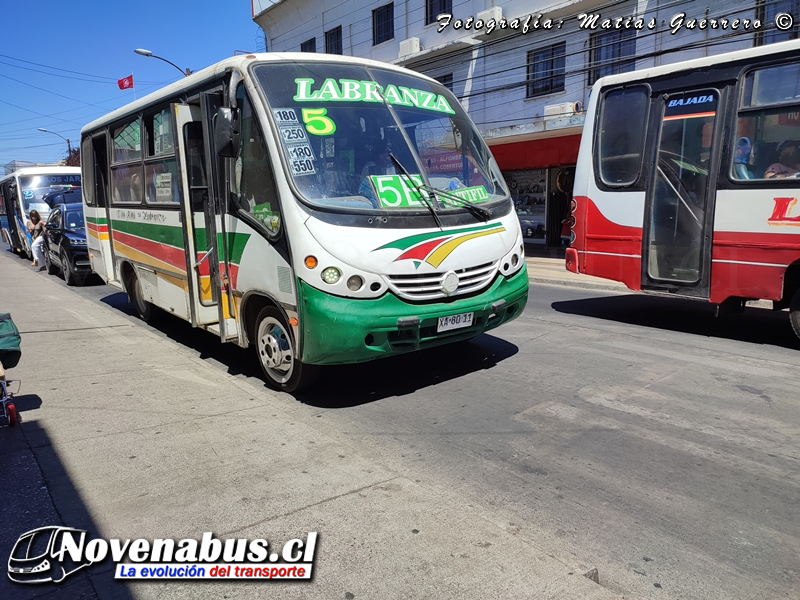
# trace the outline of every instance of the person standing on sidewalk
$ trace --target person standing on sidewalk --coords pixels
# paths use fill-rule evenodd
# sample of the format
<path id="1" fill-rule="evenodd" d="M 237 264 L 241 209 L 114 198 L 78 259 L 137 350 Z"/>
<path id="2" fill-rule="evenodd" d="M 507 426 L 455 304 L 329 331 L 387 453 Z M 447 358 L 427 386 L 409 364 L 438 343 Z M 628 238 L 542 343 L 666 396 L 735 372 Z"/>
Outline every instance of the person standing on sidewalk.
<path id="1" fill-rule="evenodd" d="M 40 271 L 46 269 L 44 262 L 44 256 L 42 246 L 44 239 L 44 229 L 45 225 L 37 210 L 31 210 L 28 225 L 28 229 L 31 234 L 33 239 L 33 243 L 31 248 L 33 256 L 33 261 L 30 266 L 38 266 Z"/>

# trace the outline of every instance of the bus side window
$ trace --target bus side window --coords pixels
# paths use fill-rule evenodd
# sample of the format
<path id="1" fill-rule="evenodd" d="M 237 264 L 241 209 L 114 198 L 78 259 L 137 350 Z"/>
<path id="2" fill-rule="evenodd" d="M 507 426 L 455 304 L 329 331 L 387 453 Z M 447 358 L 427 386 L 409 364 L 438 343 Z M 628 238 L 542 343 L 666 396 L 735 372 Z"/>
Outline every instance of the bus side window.
<path id="1" fill-rule="evenodd" d="M 597 172 L 604 183 L 611 186 L 628 186 L 634 184 L 638 178 L 641 163 L 645 129 L 642 124 L 646 122 L 649 95 L 645 86 L 621 90 L 612 90 L 603 97 L 599 119 L 597 153 L 598 157 Z"/>
<path id="2" fill-rule="evenodd" d="M 265 142 L 261 133 L 253 107 L 242 84 L 237 90 L 237 99 L 241 114 L 241 130 L 239 156 L 236 162 L 235 173 L 235 198 L 238 209 L 244 211 L 263 224 L 269 234 L 276 235 L 280 229 L 279 208 L 271 165 Z"/>

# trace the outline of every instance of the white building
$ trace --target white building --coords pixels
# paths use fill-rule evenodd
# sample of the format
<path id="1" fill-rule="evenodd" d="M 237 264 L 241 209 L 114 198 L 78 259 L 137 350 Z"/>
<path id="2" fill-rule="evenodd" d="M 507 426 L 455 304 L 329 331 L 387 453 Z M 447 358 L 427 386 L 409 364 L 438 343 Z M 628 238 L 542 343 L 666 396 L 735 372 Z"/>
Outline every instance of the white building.
<path id="1" fill-rule="evenodd" d="M 602 75 L 668 63 L 797 37 L 797 26 L 781 31 L 775 27 L 776 14 L 798 15 L 799 0 L 753 0 L 743 3 L 686 0 L 605 2 L 598 0 L 561 1 L 403 0 L 396 2 L 348 0 L 253 0 L 253 20 L 264 30 L 268 51 L 328 52 L 369 58 L 402 65 L 434 77 L 452 89 L 486 138 L 511 188 L 524 224 L 530 224 L 532 241 L 556 245 L 560 243 L 560 221 L 566 213 L 584 117 L 583 109 L 594 81 Z"/>

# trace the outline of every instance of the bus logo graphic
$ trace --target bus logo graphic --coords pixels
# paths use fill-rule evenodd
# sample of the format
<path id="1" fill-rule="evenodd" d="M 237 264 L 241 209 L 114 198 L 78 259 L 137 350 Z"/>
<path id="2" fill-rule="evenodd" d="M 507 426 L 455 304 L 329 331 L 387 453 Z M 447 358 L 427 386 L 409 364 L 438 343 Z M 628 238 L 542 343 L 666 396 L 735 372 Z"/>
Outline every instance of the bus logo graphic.
<path id="1" fill-rule="evenodd" d="M 398 249 L 404 251 L 392 262 L 397 262 L 401 260 L 413 260 L 416 268 L 425 262 L 436 268 L 458 247 L 465 242 L 476 238 L 500 233 L 506 231 L 505 227 L 498 223 L 489 225 L 455 230 L 447 232 L 435 232 L 404 237 L 375 249 L 374 251 L 391 248 Z"/>
<path id="2" fill-rule="evenodd" d="M 767 221 L 771 225 L 800 225 L 800 214 L 790 217 L 790 213 L 799 200 L 793 197 L 778 197 L 774 199 L 775 204 L 773 212 Z"/>
<path id="3" fill-rule="evenodd" d="M 74 540 L 73 536 L 85 538 L 87 531 L 67 527 L 47 526 L 23 533 L 15 544 L 9 557 L 7 570 L 10 580 L 19 583 L 57 583 L 76 571 L 91 564 L 90 560 L 73 561 L 65 550 L 65 544 Z"/>

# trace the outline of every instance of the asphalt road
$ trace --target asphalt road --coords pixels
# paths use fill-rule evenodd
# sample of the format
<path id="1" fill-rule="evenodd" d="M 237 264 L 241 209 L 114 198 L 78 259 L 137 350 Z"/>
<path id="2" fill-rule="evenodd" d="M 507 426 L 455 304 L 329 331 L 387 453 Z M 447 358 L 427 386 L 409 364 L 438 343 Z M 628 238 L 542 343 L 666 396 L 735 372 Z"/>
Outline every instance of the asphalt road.
<path id="1" fill-rule="evenodd" d="M 324 369 L 317 389 L 300 396 L 292 408 L 299 420 L 322 422 L 401 476 L 444 490 L 482 509 L 485 517 L 545 552 L 579 568 L 597 567 L 601 584 L 628 597 L 719 599 L 800 598 L 800 344 L 791 331 L 786 314 L 751 308 L 743 314 L 717 321 L 705 303 L 534 285 L 525 313 L 511 324 L 464 344 L 366 364 Z M 255 382 L 260 369 L 249 353 L 167 316 L 153 331 L 187 346 L 218 369 Z M 124 295 L 100 284 L 74 289 L 77 293 L 130 315 Z M 4 253 L 0 261 L 16 259 Z"/>

